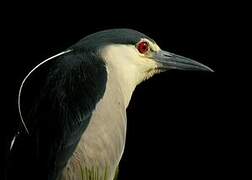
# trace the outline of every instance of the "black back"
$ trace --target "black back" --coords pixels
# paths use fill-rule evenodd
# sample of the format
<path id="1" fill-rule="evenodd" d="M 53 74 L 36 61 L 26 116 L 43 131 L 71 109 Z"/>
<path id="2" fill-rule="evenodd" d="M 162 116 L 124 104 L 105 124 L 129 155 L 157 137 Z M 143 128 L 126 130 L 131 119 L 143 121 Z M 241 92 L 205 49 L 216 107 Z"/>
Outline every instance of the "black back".
<path id="1" fill-rule="evenodd" d="M 23 117 L 30 132 L 30 136 L 23 132 L 18 136 L 12 151 L 11 160 L 9 171 L 14 173 L 9 173 L 9 179 L 14 179 L 17 175 L 21 179 L 42 179 L 55 180 L 60 174 L 77 145 L 81 136 L 88 124 L 94 108 L 96 104 L 103 95 L 105 90 L 107 77 L 105 65 L 101 59 L 95 54 L 83 51 L 73 50 L 73 51 L 47 62 L 37 69 L 27 80 L 22 91 L 21 102 L 21 106 Z"/>

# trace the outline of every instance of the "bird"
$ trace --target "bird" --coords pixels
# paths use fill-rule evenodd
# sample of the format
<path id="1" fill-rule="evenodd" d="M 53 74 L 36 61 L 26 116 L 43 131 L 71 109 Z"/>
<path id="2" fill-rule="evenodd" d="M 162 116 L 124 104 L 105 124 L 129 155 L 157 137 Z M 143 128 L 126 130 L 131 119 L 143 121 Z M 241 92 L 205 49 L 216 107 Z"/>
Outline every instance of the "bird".
<path id="1" fill-rule="evenodd" d="M 213 72 L 211 68 L 196 61 L 161 49 L 154 40 L 142 33 L 132 29 L 120 28 L 122 29 L 110 29 L 97 32 L 85 37 L 62 52 L 43 61 L 36 66 L 26 75 L 21 84 L 18 95 L 18 106 L 19 118 L 22 125 L 18 130 L 11 143 L 9 168 L 7 179 L 12 179 L 17 176 L 21 179 L 64 180 L 111 180 L 115 179 L 125 146 L 127 126 L 127 119 L 126 110 L 128 106 L 133 92 L 137 85 L 159 73 L 174 69 Z"/>

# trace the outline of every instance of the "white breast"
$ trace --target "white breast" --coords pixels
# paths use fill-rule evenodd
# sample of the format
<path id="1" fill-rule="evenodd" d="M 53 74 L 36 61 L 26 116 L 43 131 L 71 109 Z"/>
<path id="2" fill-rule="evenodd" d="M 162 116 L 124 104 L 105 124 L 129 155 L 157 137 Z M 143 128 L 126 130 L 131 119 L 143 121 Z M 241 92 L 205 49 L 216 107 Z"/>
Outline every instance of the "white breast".
<path id="1" fill-rule="evenodd" d="M 104 179 L 108 180 L 112 180 L 115 174 L 118 165 L 122 155 L 124 149 L 126 134 L 126 108 L 122 91 L 118 81 L 108 68 L 108 76 L 107 85 L 104 96 L 97 105 L 93 113 L 89 124 L 87 128 L 83 134 L 79 143 L 72 157 L 69 161 L 63 173 L 62 180 L 86 180 L 91 178 L 96 180 Z"/>

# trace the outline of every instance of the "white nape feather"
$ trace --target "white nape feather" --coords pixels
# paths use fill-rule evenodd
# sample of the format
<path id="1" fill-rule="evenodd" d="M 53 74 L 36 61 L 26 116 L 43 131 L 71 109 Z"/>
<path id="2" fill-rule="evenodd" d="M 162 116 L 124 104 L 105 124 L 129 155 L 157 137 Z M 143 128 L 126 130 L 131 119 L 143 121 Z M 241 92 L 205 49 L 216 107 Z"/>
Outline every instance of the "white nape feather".
<path id="1" fill-rule="evenodd" d="M 22 89 L 24 85 L 24 84 L 30 75 L 38 68 L 42 65 L 50 60 L 51 60 L 62 55 L 72 51 L 73 50 L 68 50 L 64 51 L 53 56 L 43 61 L 37 65 L 26 75 L 21 84 L 19 89 L 18 96 L 18 110 L 21 121 L 28 135 L 29 133 L 29 131 L 25 123 L 22 115 L 21 106 L 21 97 Z M 19 132 L 18 131 L 17 135 L 14 136 L 11 142 L 10 149 L 11 151 L 12 149 L 14 144 L 17 136 L 18 136 Z"/>
<path id="2" fill-rule="evenodd" d="M 28 128 L 27 127 L 24 121 L 21 110 L 21 102 L 20 104 L 21 98 L 21 94 L 23 86 L 28 77 L 39 67 L 50 60 L 51 60 L 62 55 L 67 53 L 73 50 L 67 50 L 65 51 L 64 51 L 49 58 L 43 61 L 37 65 L 26 75 L 21 84 L 19 89 L 18 98 L 18 110 L 20 118 L 25 129 L 28 134 L 29 134 Z M 12 141 L 14 145 L 15 138 L 15 136 Z"/>
<path id="3" fill-rule="evenodd" d="M 14 143 L 16 139 L 16 136 L 18 135 L 15 135 L 12 140 L 10 146 L 10 152 L 12 150 Z"/>

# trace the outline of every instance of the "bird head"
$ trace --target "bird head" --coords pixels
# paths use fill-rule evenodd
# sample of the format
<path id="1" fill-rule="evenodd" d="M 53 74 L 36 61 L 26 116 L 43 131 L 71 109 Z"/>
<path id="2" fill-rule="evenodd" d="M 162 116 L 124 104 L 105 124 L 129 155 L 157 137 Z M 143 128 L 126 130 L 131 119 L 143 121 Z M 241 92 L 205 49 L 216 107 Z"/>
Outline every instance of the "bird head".
<path id="1" fill-rule="evenodd" d="M 76 46 L 84 47 L 90 51 L 97 51 L 102 60 L 103 59 L 107 66 L 108 70 L 116 69 L 122 78 L 128 79 L 127 81 L 137 84 L 149 78 L 155 74 L 161 72 L 172 69 L 186 70 L 209 71 L 214 71 L 206 66 L 194 60 L 165 51 L 160 48 L 153 39 L 137 31 L 130 29 L 111 29 L 109 30 L 101 31 L 90 35 L 81 40 Z"/>
<path id="2" fill-rule="evenodd" d="M 93 52 L 97 55 L 105 62 L 108 73 L 113 71 L 113 76 L 117 76 L 123 88 L 127 88 L 130 95 L 128 96 L 130 97 L 136 85 L 158 73 L 172 69 L 186 70 L 209 71 L 214 71 L 206 66 L 198 62 L 188 58 L 181 56 L 175 54 L 161 49 L 154 40 L 144 34 L 134 30 L 130 29 L 111 29 L 98 32 L 90 35 L 86 37 L 77 43 L 73 48 L 84 48 L 83 51 Z"/>

